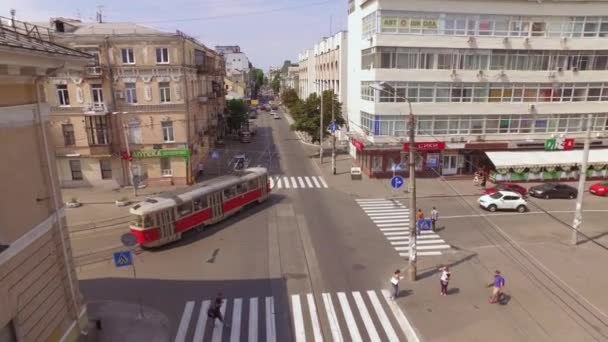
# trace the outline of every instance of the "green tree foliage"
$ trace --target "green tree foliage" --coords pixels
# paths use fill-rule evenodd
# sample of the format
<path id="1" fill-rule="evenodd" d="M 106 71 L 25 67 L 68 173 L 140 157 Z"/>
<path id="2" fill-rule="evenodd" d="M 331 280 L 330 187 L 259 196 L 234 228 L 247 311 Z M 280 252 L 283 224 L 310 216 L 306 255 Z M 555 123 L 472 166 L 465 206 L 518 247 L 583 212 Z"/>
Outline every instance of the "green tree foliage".
<path id="1" fill-rule="evenodd" d="M 291 107 L 289 105 L 290 112 L 295 121 L 291 128 L 293 130 L 302 131 L 308 133 L 312 138 L 313 142 L 319 141 L 320 111 L 320 97 L 315 94 L 311 94 L 305 101 L 298 100 L 293 103 Z M 337 125 L 342 126 L 345 122 L 341 114 L 341 108 L 342 104 L 338 101 L 337 95 L 330 90 L 323 91 L 323 123 L 325 128 L 330 124 L 332 107 L 333 106 L 335 120 Z M 330 135 L 330 132 L 325 129 L 323 131 L 323 137 Z"/>
<path id="2" fill-rule="evenodd" d="M 281 98 L 282 102 L 289 108 L 291 108 L 298 100 L 299 102 L 299 98 L 296 91 L 293 89 L 287 89 L 282 93 Z"/>
<path id="3" fill-rule="evenodd" d="M 271 87 L 275 94 L 278 94 L 280 89 L 281 83 L 281 78 L 280 74 L 276 74 L 274 78 L 271 83 Z"/>
<path id="4" fill-rule="evenodd" d="M 229 129 L 234 130 L 240 129 L 242 123 L 246 123 L 248 119 L 247 114 L 248 108 L 246 104 L 243 100 L 237 99 L 233 99 L 226 102 L 226 111 L 228 115 L 226 120 Z"/>
<path id="5" fill-rule="evenodd" d="M 250 78 L 253 82 L 253 94 L 254 98 L 257 98 L 258 92 L 260 88 L 264 85 L 265 77 L 263 71 L 263 70 L 255 68 L 251 70 L 250 74 Z"/>

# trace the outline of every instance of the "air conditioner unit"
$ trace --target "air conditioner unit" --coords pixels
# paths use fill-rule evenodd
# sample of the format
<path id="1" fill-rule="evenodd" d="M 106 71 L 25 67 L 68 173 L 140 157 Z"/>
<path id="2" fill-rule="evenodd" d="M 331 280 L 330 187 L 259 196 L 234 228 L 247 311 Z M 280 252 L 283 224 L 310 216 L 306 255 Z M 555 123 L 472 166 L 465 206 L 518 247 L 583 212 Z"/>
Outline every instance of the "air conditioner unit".
<path id="1" fill-rule="evenodd" d="M 450 140 L 450 142 L 457 142 L 458 140 L 458 138 L 456 137 L 451 137 Z"/>
<path id="2" fill-rule="evenodd" d="M 473 44 L 475 41 L 475 37 L 471 36 L 469 36 L 467 41 L 469 44 Z"/>
<path id="3" fill-rule="evenodd" d="M 478 141 L 483 141 L 485 138 L 485 136 L 479 135 L 475 137 L 475 140 Z"/>
<path id="4" fill-rule="evenodd" d="M 502 69 L 498 75 L 500 77 L 506 77 L 507 75 L 505 71 L 503 70 Z"/>
<path id="5" fill-rule="evenodd" d="M 572 70 L 574 72 L 578 72 L 578 67 L 573 67 Z"/>
<path id="6" fill-rule="evenodd" d="M 559 73 L 563 72 L 563 67 L 558 67 L 557 70 L 557 72 L 561 72 Z"/>
<path id="7" fill-rule="evenodd" d="M 485 75 L 484 74 L 483 70 L 479 70 L 477 74 L 478 79 L 479 78 L 481 78 Z"/>
<path id="8" fill-rule="evenodd" d="M 510 38 L 507 37 L 503 38 L 503 42 L 504 44 L 508 44 L 509 43 L 509 39 Z"/>
<path id="9" fill-rule="evenodd" d="M 455 77 L 457 75 L 457 71 L 456 69 L 452 69 L 450 76 Z"/>
<path id="10" fill-rule="evenodd" d="M 536 109 L 536 108 L 535 104 L 529 104 L 528 108 L 530 112 L 531 111 L 535 111 Z"/>
<path id="11" fill-rule="evenodd" d="M 529 45 L 530 43 L 530 38 L 525 38 L 524 43 L 525 45 Z"/>
<path id="12" fill-rule="evenodd" d="M 563 44 L 567 43 L 568 38 L 566 37 L 561 37 L 561 43 L 565 43 Z"/>

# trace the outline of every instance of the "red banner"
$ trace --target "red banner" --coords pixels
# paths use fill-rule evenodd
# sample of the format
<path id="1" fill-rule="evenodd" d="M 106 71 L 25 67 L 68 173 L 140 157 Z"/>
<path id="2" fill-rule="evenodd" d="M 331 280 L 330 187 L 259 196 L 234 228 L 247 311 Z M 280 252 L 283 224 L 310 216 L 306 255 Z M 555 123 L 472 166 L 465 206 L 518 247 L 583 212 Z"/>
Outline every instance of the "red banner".
<path id="1" fill-rule="evenodd" d="M 352 138 L 351 141 L 351 143 L 355 146 L 358 151 L 363 151 L 364 147 L 364 143 L 354 138 Z"/>
<path id="2" fill-rule="evenodd" d="M 563 149 L 566 150 L 570 150 L 574 149 L 575 143 L 575 139 L 573 138 L 566 138 L 565 140 L 564 138 Z"/>
<path id="3" fill-rule="evenodd" d="M 420 151 L 429 151 L 440 150 L 444 150 L 446 146 L 445 142 L 417 142 L 416 145 L 416 149 Z M 409 151 L 409 143 L 404 143 L 403 146 L 404 151 Z"/>

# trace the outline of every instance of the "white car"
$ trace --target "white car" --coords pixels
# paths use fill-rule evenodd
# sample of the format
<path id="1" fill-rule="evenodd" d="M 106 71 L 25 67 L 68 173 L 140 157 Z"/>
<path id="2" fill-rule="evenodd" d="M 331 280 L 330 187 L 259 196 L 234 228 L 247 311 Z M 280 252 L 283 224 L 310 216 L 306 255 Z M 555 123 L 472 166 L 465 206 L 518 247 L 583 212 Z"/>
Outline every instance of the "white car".
<path id="1" fill-rule="evenodd" d="M 490 195 L 485 195 L 481 196 L 478 200 L 479 205 L 483 208 L 493 212 L 497 210 L 516 210 L 519 212 L 524 212 L 528 210 L 527 203 L 522 197 L 519 193 L 508 191 L 499 191 Z"/>
<path id="2" fill-rule="evenodd" d="M 274 113 L 273 116 L 274 119 L 280 119 L 280 116 L 276 113 Z"/>

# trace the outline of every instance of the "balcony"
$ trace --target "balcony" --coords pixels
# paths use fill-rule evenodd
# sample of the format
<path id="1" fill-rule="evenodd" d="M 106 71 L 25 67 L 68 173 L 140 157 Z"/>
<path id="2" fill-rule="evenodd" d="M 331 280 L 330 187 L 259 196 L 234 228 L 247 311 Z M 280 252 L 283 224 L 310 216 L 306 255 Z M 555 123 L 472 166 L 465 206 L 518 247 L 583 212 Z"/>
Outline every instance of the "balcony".
<path id="1" fill-rule="evenodd" d="M 110 111 L 109 107 L 104 103 L 89 103 L 83 107 L 84 114 L 87 115 L 104 115 L 109 113 Z"/>
<path id="2" fill-rule="evenodd" d="M 102 76 L 102 72 L 103 70 L 101 66 L 97 65 L 95 66 L 89 66 L 85 67 L 85 74 L 87 78 L 97 78 Z"/>
<path id="3" fill-rule="evenodd" d="M 112 149 L 110 144 L 105 144 L 107 145 L 90 145 L 89 148 L 89 152 L 91 156 L 101 156 L 105 155 L 108 156 L 112 154 Z"/>
<path id="4" fill-rule="evenodd" d="M 85 107 L 79 106 L 52 106 L 50 109 L 52 114 L 81 114 L 85 111 Z"/>

